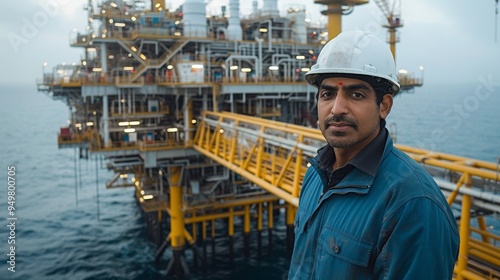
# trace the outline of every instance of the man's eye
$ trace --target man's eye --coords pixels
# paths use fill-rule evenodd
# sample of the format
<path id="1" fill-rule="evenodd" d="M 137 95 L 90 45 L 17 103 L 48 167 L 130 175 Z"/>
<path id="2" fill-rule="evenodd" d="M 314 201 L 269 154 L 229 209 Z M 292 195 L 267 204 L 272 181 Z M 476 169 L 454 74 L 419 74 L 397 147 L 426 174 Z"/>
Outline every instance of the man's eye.
<path id="1" fill-rule="evenodd" d="M 350 94 L 352 98 L 359 99 L 360 99 L 364 98 L 364 94 L 360 92 L 353 92 Z"/>
<path id="2" fill-rule="evenodd" d="M 332 96 L 332 93 L 328 91 L 324 91 L 320 93 L 320 97 L 324 98 L 328 98 L 328 97 Z"/>

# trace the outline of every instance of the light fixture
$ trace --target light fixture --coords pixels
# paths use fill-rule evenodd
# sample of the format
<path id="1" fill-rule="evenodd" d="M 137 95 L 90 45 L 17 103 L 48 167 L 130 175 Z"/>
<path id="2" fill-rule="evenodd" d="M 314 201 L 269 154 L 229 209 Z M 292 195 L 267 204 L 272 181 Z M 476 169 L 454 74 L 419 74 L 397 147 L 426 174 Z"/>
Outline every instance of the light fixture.
<path id="1" fill-rule="evenodd" d="M 127 66 L 123 67 L 123 70 L 126 71 L 133 71 L 134 69 L 134 67 L 130 66 Z"/>
<path id="2" fill-rule="evenodd" d="M 132 133 L 136 131 L 135 128 L 127 128 L 123 130 L 125 131 L 123 132 L 128 133 Z"/>
<path id="3" fill-rule="evenodd" d="M 269 69 L 270 70 L 274 71 L 279 70 L 279 66 L 270 66 Z"/>
<path id="4" fill-rule="evenodd" d="M 145 200 L 149 200 L 154 198 L 154 196 L 150 194 L 148 195 L 144 195 L 143 198 Z"/>
<path id="5" fill-rule="evenodd" d="M 133 126 L 140 125 L 140 121 L 129 121 L 131 122 L 125 121 L 121 121 L 123 122 L 119 122 L 118 125 L 121 126 Z"/>
<path id="6" fill-rule="evenodd" d="M 268 29 L 266 28 L 259 28 L 259 32 L 264 33 L 268 32 Z"/>
<path id="7" fill-rule="evenodd" d="M 193 64 L 191 67 L 194 69 L 203 69 L 204 66 L 201 64 Z"/>
<path id="8" fill-rule="evenodd" d="M 252 71 L 252 69 L 250 68 L 243 68 L 242 67 L 241 72 L 243 72 L 247 73 Z"/>
<path id="9" fill-rule="evenodd" d="M 94 72 L 102 72 L 102 68 L 96 68 L 98 67 L 94 68 L 91 70 Z"/>
<path id="10" fill-rule="evenodd" d="M 305 59 L 305 56 L 303 55 L 298 55 L 297 54 L 296 59 L 301 60 Z"/>
<path id="11" fill-rule="evenodd" d="M 177 132 L 178 130 L 178 128 L 174 127 L 170 128 L 166 128 L 168 129 L 165 131 L 170 132 Z"/>
<path id="12" fill-rule="evenodd" d="M 238 66 L 234 65 L 232 66 L 230 66 L 230 70 L 237 70 L 238 68 Z"/>

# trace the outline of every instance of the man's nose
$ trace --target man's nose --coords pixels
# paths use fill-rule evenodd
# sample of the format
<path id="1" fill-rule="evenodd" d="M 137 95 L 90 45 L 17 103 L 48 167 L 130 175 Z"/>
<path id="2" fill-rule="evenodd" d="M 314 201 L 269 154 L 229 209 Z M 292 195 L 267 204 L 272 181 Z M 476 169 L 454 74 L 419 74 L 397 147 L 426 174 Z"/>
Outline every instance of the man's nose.
<path id="1" fill-rule="evenodd" d="M 348 110 L 348 101 L 347 99 L 341 91 L 339 91 L 336 96 L 331 105 L 331 113 L 334 115 L 343 115 L 347 114 Z"/>

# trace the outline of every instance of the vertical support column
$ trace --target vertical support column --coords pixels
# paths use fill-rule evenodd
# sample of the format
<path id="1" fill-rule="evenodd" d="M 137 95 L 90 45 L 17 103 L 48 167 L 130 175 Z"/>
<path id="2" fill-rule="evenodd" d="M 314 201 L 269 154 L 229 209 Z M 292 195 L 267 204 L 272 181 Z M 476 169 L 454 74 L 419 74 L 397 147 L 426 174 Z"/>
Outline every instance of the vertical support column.
<path id="1" fill-rule="evenodd" d="M 157 213 L 157 218 L 156 222 L 157 222 L 156 232 L 155 232 L 157 239 L 157 245 L 160 246 L 162 245 L 164 238 L 163 240 L 162 234 L 163 230 L 162 232 L 163 226 L 162 228 L 163 219 L 162 210 L 158 210 Z"/>
<path id="2" fill-rule="evenodd" d="M 389 30 L 389 43 L 391 52 L 394 58 L 395 60 L 396 58 L 396 41 L 397 43 L 396 36 L 396 28 L 392 27 L 390 27 Z"/>
<path id="3" fill-rule="evenodd" d="M 102 127 L 101 134 L 104 140 L 104 144 L 105 148 L 110 146 L 109 127 L 109 112 L 108 95 L 105 94 L 101 97 L 103 98 L 103 102 L 102 119 L 101 118 L 102 123 Z"/>
<path id="4" fill-rule="evenodd" d="M 215 82 L 214 81 L 212 88 L 212 100 L 213 106 L 212 110 L 215 112 L 217 112 L 219 111 L 218 100 L 218 96 L 220 92 L 220 84 Z"/>
<path id="5" fill-rule="evenodd" d="M 341 2 L 339 1 L 340 2 L 336 2 L 329 4 L 328 5 L 328 22 L 327 26 L 328 34 L 328 39 L 330 40 L 338 35 L 342 30 L 342 22 L 341 17 L 342 11 Z"/>
<path id="6" fill-rule="evenodd" d="M 211 238 L 212 254 L 212 258 L 215 264 L 216 260 L 216 254 L 215 237 L 215 220 L 211 220 Z"/>
<path id="7" fill-rule="evenodd" d="M 294 222 L 296 211 L 297 209 L 291 204 L 286 203 L 286 217 L 287 237 L 286 235 L 287 241 L 287 248 L 291 251 L 293 250 L 294 244 L 294 237 L 295 239 L 294 232 Z"/>
<path id="8" fill-rule="evenodd" d="M 250 205 L 245 205 L 244 208 L 245 212 L 244 213 L 244 253 L 247 258 L 250 254 L 250 249 L 249 251 L 250 245 L 250 220 Z"/>
<path id="9" fill-rule="evenodd" d="M 206 260 L 207 258 L 206 242 L 207 236 L 207 226 L 206 221 L 202 221 L 202 236 L 203 254 L 203 259 Z M 205 266 L 204 267 L 205 269 Z"/>
<path id="10" fill-rule="evenodd" d="M 258 234 L 258 253 L 260 256 L 262 242 L 261 241 L 262 236 L 263 220 L 262 213 L 263 215 L 262 203 L 259 203 L 258 206 L 257 226 Z"/>
<path id="11" fill-rule="evenodd" d="M 182 208 L 182 190 L 181 185 L 183 166 L 172 166 L 168 168 L 170 183 L 170 205 L 171 227 L 171 231 L 170 235 L 171 239 L 171 244 L 173 251 L 173 257 L 168 266 L 167 274 L 174 273 L 180 275 L 187 275 L 189 272 L 184 258 L 185 236 L 185 229 L 184 214 Z"/>
<path id="12" fill-rule="evenodd" d="M 467 269 L 468 253 L 469 240 L 470 224 L 470 212 L 472 201 L 472 199 L 470 195 L 463 194 L 462 201 L 461 213 L 459 233 L 460 233 L 460 239 L 459 254 L 457 264 L 457 280 L 463 280 L 464 276 L 461 274 Z M 471 175 L 465 174 L 462 176 L 466 176 L 465 181 L 465 186 L 470 188 L 472 181 Z"/>
<path id="13" fill-rule="evenodd" d="M 132 112 L 132 108 L 135 107 L 133 102 L 132 101 L 132 89 L 128 89 L 127 92 L 127 98 L 128 100 L 126 106 L 127 106 L 128 114 L 131 114 Z"/>
<path id="14" fill-rule="evenodd" d="M 229 257 L 231 262 L 233 261 L 234 257 L 234 209 L 231 207 L 229 210 L 228 226 L 229 244 Z"/>
<path id="15" fill-rule="evenodd" d="M 193 125 L 192 121 L 193 117 L 193 112 L 192 99 L 190 99 L 188 94 L 186 90 L 184 93 L 184 105 L 185 103 L 183 115 L 184 115 L 184 129 L 185 133 L 184 138 L 184 143 L 185 145 L 189 145 L 192 141 L 194 133 L 193 129 Z"/>
<path id="16" fill-rule="evenodd" d="M 267 208 L 268 214 L 268 249 L 270 253 L 272 250 L 272 232 L 274 219 L 273 214 L 274 216 L 274 209 L 273 205 L 274 203 L 273 201 L 269 201 L 268 204 L 268 210 Z"/>
<path id="17" fill-rule="evenodd" d="M 182 197 L 181 182 L 182 166 L 173 166 L 169 167 L 170 183 L 170 192 L 171 232 L 171 244 L 173 248 L 183 248 L 185 244 L 184 231 L 184 215 L 182 209 Z"/>
<path id="18" fill-rule="evenodd" d="M 101 77 L 101 83 L 107 83 L 107 52 L 106 45 L 107 44 L 103 43 L 101 45 L 101 70 L 102 68 Z"/>

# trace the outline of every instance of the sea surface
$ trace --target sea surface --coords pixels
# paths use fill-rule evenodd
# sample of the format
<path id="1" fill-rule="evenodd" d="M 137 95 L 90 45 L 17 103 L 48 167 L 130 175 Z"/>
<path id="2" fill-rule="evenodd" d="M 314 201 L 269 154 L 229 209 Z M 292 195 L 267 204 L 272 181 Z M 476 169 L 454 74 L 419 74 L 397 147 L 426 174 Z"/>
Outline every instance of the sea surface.
<path id="1" fill-rule="evenodd" d="M 158 265 L 154 260 L 157 246 L 147 234 L 146 222 L 133 197 L 133 189 L 105 189 L 105 182 L 113 176 L 105 167 L 105 163 L 92 154 L 89 159 L 80 159 L 75 149 L 57 149 L 57 133 L 60 127 L 66 125 L 69 117 L 69 108 L 61 101 L 55 101 L 43 93 L 39 93 L 33 85 L 16 87 L 3 87 L 0 93 L 1 134 L 0 139 L 0 221 L 0 246 L 1 250 L 0 279 L 162 279 L 168 262 L 169 251 Z M 415 91 L 397 96 L 387 126 L 395 130 L 397 143 L 494 162 L 500 158 L 500 86 L 482 86 L 485 82 L 479 80 L 476 84 L 462 86 L 454 85 L 428 85 Z M 266 232 L 262 242 L 263 250 L 259 253 L 256 249 L 256 235 L 252 233 L 250 256 L 244 257 L 241 233 L 235 236 L 234 260 L 230 261 L 226 236 L 219 234 L 216 239 L 217 249 L 216 259 L 209 258 L 207 269 L 193 268 L 191 279 L 285 279 L 289 261 L 289 253 L 285 246 L 285 235 L 284 217 L 280 214 L 275 222 L 275 229 L 272 236 L 272 248 L 268 244 Z M 13 217 L 7 213 L 8 169 L 15 166 L 15 211 Z M 15 217 L 15 272 L 8 271 L 10 222 L 9 218 Z M 493 219 L 493 227 L 500 228 L 500 221 Z M 188 263 L 192 264 L 188 251 Z"/>

